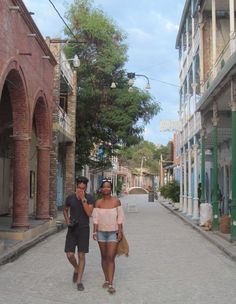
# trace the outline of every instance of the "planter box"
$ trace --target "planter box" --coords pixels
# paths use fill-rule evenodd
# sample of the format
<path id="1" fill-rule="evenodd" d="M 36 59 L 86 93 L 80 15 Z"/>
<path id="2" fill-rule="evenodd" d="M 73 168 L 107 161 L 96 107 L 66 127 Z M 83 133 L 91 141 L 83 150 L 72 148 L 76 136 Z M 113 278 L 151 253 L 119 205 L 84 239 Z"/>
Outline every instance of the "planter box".
<path id="1" fill-rule="evenodd" d="M 231 220 L 229 216 L 224 216 L 220 218 L 219 221 L 220 226 L 220 230 L 222 233 L 229 234 L 231 231 Z"/>

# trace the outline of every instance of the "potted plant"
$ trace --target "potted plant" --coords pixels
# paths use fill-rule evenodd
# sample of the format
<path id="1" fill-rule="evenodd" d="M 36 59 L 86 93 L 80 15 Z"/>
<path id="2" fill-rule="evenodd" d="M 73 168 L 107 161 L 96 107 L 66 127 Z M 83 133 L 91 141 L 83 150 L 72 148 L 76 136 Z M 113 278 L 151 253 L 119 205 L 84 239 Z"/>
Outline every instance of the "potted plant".
<path id="1" fill-rule="evenodd" d="M 180 188 L 179 183 L 177 181 L 173 181 L 169 183 L 160 188 L 161 195 L 165 198 L 170 199 L 172 203 L 174 208 L 177 209 L 179 208 L 179 204 Z"/>

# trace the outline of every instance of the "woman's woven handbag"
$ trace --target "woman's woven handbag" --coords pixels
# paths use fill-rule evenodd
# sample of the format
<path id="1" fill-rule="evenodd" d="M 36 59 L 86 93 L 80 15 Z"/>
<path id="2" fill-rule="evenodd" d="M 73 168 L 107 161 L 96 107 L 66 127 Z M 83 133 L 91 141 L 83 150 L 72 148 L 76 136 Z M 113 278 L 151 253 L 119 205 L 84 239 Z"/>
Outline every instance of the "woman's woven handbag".
<path id="1" fill-rule="evenodd" d="M 122 239 L 118 242 L 117 251 L 117 256 L 124 255 L 128 257 L 129 255 L 129 245 L 127 240 L 124 234 L 123 235 Z"/>

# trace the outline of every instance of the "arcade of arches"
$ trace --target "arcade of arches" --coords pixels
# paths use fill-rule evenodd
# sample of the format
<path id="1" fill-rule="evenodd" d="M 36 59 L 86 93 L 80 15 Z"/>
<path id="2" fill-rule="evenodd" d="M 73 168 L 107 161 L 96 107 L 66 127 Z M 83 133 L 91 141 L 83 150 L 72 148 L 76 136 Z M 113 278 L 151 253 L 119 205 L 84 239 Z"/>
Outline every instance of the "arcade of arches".
<path id="1" fill-rule="evenodd" d="M 49 219 L 49 180 L 51 129 L 51 123 L 50 119 L 51 115 L 46 96 L 41 89 L 36 93 L 34 100 L 30 100 L 24 76 L 14 62 L 7 70 L 5 79 L 0 79 L 0 97 L 0 171 L 0 215 L 9 214 L 12 216 L 12 227 L 29 227 L 29 214 L 34 214 L 37 219 Z"/>

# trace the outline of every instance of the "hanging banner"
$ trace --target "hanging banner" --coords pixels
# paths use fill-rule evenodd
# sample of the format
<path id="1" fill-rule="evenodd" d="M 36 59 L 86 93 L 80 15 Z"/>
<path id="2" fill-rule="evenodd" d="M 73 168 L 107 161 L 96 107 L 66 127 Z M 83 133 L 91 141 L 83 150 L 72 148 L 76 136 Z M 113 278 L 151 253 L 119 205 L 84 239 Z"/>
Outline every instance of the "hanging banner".
<path id="1" fill-rule="evenodd" d="M 161 120 L 163 121 L 160 121 L 160 130 L 161 132 L 172 131 L 170 132 L 180 131 L 181 129 L 181 125 L 180 121 L 165 120 Z"/>

